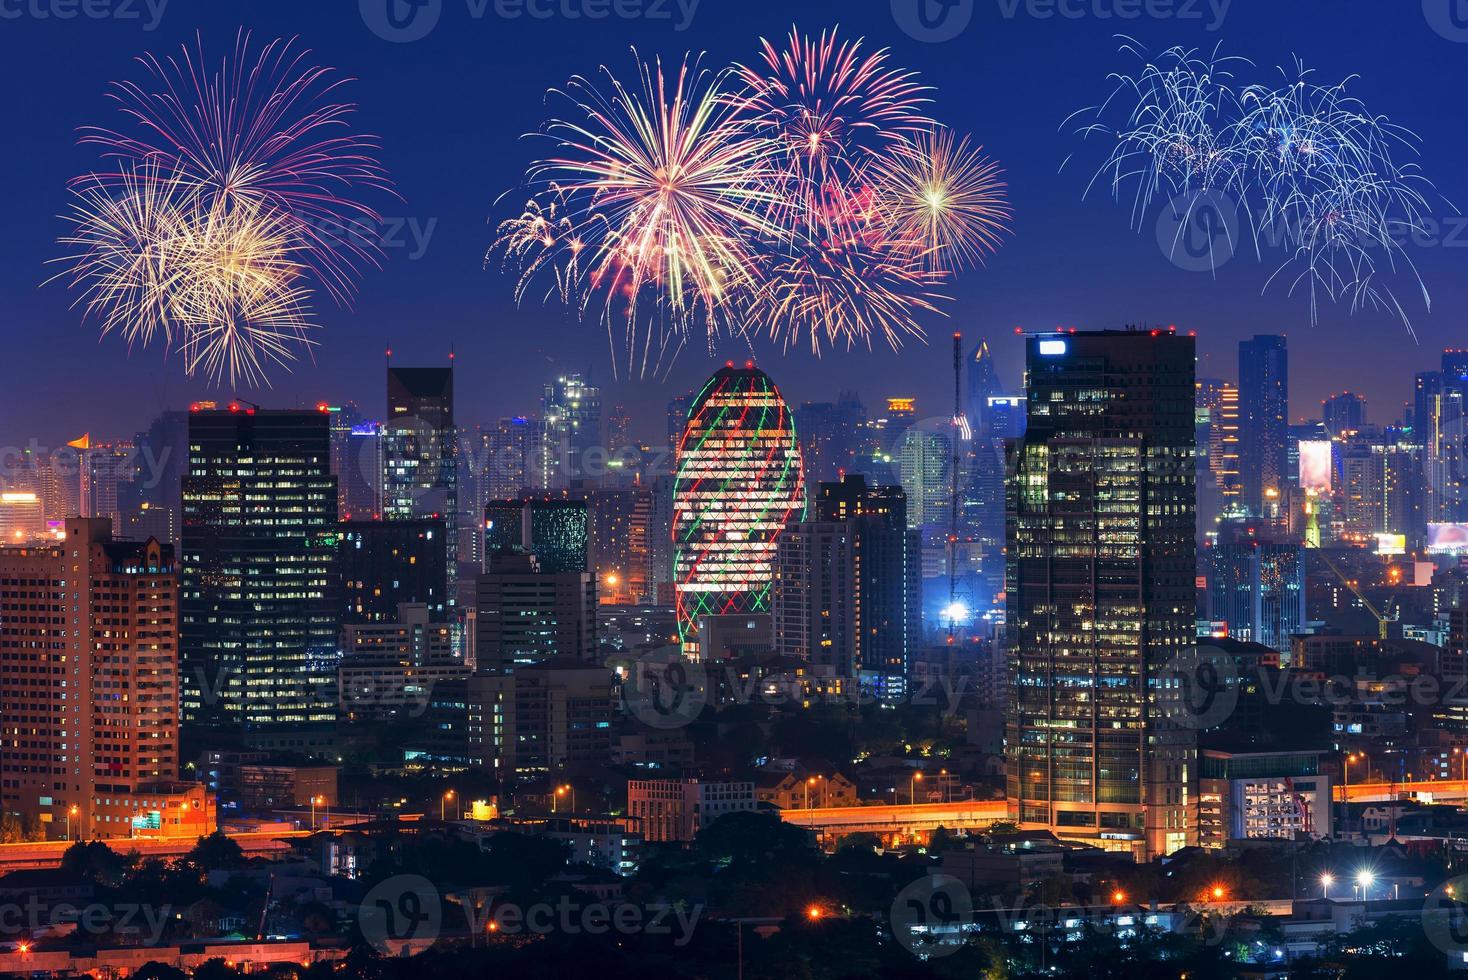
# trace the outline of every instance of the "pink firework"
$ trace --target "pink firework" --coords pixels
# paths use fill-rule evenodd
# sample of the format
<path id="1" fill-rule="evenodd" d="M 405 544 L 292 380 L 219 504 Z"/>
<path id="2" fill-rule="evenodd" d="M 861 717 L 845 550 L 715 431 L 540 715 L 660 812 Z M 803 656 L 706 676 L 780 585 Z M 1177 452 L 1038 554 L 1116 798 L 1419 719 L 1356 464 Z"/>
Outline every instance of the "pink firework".
<path id="1" fill-rule="evenodd" d="M 230 211 L 238 204 L 267 209 L 285 224 L 300 247 L 298 256 L 339 304 L 350 299 L 362 265 L 377 265 L 382 254 L 373 231 L 381 225 L 377 211 L 353 197 L 358 190 L 388 190 L 391 181 L 376 158 L 377 140 L 354 132 L 349 120 L 356 107 L 336 100 L 338 89 L 348 80 L 330 69 L 308 63 L 309 51 L 294 49 L 292 41 L 273 40 L 253 57 L 248 32 L 239 33 L 233 54 L 210 66 L 201 43 L 162 60 L 150 54 L 138 58 L 149 76 L 144 82 L 116 81 L 111 94 L 132 125 L 129 132 L 97 127 L 84 128 L 81 142 L 102 145 L 107 153 L 159 173 Z M 106 175 L 90 175 L 87 180 L 106 180 Z"/>

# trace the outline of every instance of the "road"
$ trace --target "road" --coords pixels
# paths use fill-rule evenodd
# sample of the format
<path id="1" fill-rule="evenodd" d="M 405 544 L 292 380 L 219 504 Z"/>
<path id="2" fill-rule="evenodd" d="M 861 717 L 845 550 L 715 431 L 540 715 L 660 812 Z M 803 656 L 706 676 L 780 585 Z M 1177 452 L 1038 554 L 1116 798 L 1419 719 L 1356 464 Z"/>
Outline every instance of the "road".
<path id="1" fill-rule="evenodd" d="M 860 832 L 909 835 L 916 833 L 928 833 L 940 826 L 950 829 L 984 830 L 995 822 L 1007 819 L 1007 803 L 1003 800 L 993 800 L 907 805 L 888 805 L 833 808 L 787 809 L 780 812 L 781 819 L 796 826 L 817 830 L 823 835 L 839 835 Z"/>
<path id="2" fill-rule="evenodd" d="M 25 869 L 58 867 L 62 855 L 72 842 L 61 841 L 0 844 L 0 872 Z M 145 857 L 170 858 L 181 857 L 193 848 L 197 841 L 197 835 L 160 838 L 120 838 L 103 841 L 120 854 L 135 850 Z M 308 836 L 310 832 L 305 830 L 229 833 L 229 837 L 237 842 L 247 856 L 263 856 L 288 851 L 286 839 Z"/>

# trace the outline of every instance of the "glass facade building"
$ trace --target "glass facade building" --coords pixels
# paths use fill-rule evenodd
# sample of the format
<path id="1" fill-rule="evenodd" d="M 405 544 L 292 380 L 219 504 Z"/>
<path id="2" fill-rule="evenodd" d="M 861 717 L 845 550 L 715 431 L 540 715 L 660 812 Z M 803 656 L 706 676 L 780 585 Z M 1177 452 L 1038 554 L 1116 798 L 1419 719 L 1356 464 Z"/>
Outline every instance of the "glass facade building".
<path id="1" fill-rule="evenodd" d="M 1010 445 L 1006 586 L 1009 701 L 1006 738 L 1008 795 L 1013 817 L 1024 829 L 1043 829 L 1146 859 L 1197 843 L 1196 731 L 1163 717 L 1159 689 L 1165 670 L 1193 645 L 1195 589 L 1194 340 L 1167 332 L 1106 331 L 1032 336 L 1027 339 L 1027 431 Z"/>
<path id="2" fill-rule="evenodd" d="M 768 613 L 777 541 L 789 522 L 803 517 L 805 496 L 802 462 L 790 410 L 770 378 L 751 363 L 740 369 L 731 362 L 710 379 L 693 401 L 676 456 L 678 472 L 673 491 L 676 600 L 680 636 L 688 653 L 697 653 L 697 622 L 701 616 Z"/>
<path id="3" fill-rule="evenodd" d="M 182 572 L 180 637 L 184 722 L 250 727 L 330 723 L 336 719 L 340 618 L 337 563 L 337 482 L 330 472 L 329 414 L 323 411 L 266 411 L 232 405 L 226 410 L 197 410 L 189 416 L 189 473 L 183 480 Z"/>

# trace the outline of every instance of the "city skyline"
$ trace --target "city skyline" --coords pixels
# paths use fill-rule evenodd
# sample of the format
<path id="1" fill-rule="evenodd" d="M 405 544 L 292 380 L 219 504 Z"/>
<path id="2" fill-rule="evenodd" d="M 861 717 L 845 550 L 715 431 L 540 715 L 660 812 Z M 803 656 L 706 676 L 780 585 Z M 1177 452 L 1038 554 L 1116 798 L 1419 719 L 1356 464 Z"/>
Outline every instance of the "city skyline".
<path id="1" fill-rule="evenodd" d="M 368 376 L 389 346 L 404 365 L 442 365 L 452 349 L 465 369 L 489 376 L 506 355 L 556 371 L 584 371 L 605 389 L 608 403 L 627 404 L 644 439 L 654 410 L 726 358 L 749 356 L 743 345 L 727 345 L 710 358 L 690 344 L 668 382 L 613 383 L 605 333 L 596 323 L 574 324 L 556 310 L 513 307 L 509 274 L 479 266 L 495 222 L 513 208 L 514 169 L 531 154 L 518 137 L 534 128 L 543 91 L 634 43 L 651 55 L 709 46 L 712 56 L 742 57 L 758 36 L 779 37 L 788 29 L 789 12 L 758 9 L 735 27 L 726 7 L 707 2 L 686 32 L 660 20 L 554 21 L 489 16 L 449 29 L 462 11 L 421 41 L 396 45 L 374 35 L 354 10 L 293 12 L 286 31 L 284 6 L 259 5 L 246 18 L 261 33 L 291 34 L 359 80 L 349 88 L 365 129 L 379 133 L 404 201 L 382 208 L 400 226 L 382 271 L 368 271 L 352 310 L 322 309 L 321 347 L 268 389 L 239 393 L 271 408 L 370 398 L 352 391 L 351 376 Z M 1237 341 L 1255 333 L 1287 333 L 1298 362 L 1296 390 L 1309 404 L 1350 386 L 1378 405 L 1397 405 L 1409 398 L 1386 381 L 1452 343 L 1468 299 L 1452 273 L 1457 255 L 1449 233 L 1411 253 L 1434 291 L 1434 313 L 1414 316 L 1421 348 L 1389 317 L 1326 304 L 1320 325 L 1310 327 L 1307 304 L 1277 288 L 1259 296 L 1264 270 L 1240 257 L 1210 273 L 1178 269 L 1158 245 L 1151 228 L 1135 234 L 1101 193 L 1081 201 L 1086 177 L 1075 166 L 1055 173 L 1077 146 L 1057 127 L 1083 100 L 1074 96 L 1120 65 L 1112 38 L 1117 23 L 1088 18 L 999 18 L 981 5 L 962 40 L 980 45 L 991 88 L 1029 44 L 1062 37 L 1073 56 L 1023 99 L 965 101 L 966 78 L 930 55 L 945 49 L 914 40 L 885 12 L 812 7 L 797 18 L 805 30 L 841 23 L 844 32 L 887 46 L 930 81 L 942 112 L 1004 163 L 1016 213 L 1013 236 L 987 265 L 962 278 L 951 318 L 926 318 L 929 346 L 910 344 L 902 354 L 831 354 L 822 362 L 756 345 L 755 358 L 774 373 L 788 359 L 794 379 L 784 382 L 793 402 L 832 400 L 840 389 L 886 387 L 946 407 L 944 385 L 927 381 L 945 366 L 941 338 L 953 329 L 990 337 L 1005 377 L 1018 379 L 1023 353 L 1002 339 L 1014 329 L 1107 328 L 1126 323 L 1174 324 L 1200 334 L 1200 377 L 1223 375 Z M 4 70 L 52 78 L 42 98 L 8 110 L 46 153 L 10 162 L 38 193 L 16 203 L 15 233 L 0 242 L 0 289 L 13 298 L 12 316 L 25 327 L 16 353 L 66 364 L 82 378 L 128 377 L 136 393 L 122 434 L 142 428 L 156 409 L 234 394 L 186 382 L 180 364 L 138 351 L 129 358 L 114 338 L 97 344 L 59 282 L 39 289 L 66 204 L 64 182 L 41 172 L 40 159 L 64 161 L 76 173 L 88 166 L 84 149 L 73 146 L 75 129 L 104 117 L 106 82 L 128 72 L 131 55 L 172 49 L 198 32 L 210 45 L 227 45 L 246 12 L 226 4 L 203 10 L 170 9 L 151 32 L 121 21 L 10 21 L 28 42 Z M 1330 77 L 1360 72 L 1350 90 L 1424 136 L 1423 164 L 1449 201 L 1461 201 L 1461 136 L 1447 124 L 1455 49 L 1415 10 L 1378 11 L 1385 30 L 1420 43 L 1410 64 L 1398 63 L 1389 45 L 1344 59 L 1332 36 L 1346 28 L 1298 12 L 1234 4 L 1218 30 L 1186 17 L 1126 23 L 1148 48 L 1226 42 L 1227 50 L 1272 65 L 1298 54 Z M 83 383 L 60 405 L 40 410 L 43 394 L 21 385 L 5 442 L 59 444 L 96 425 L 105 384 Z M 469 119 L 464 138 L 497 162 L 489 180 L 450 159 L 447 179 L 410 145 L 420 126 Z M 490 119 L 441 75 L 444 57 L 479 45 L 502 54 L 503 67 L 483 73 L 481 87 L 500 93 L 501 114 Z M 465 419 L 497 419 L 532 401 L 541 378 L 512 377 L 492 385 L 464 385 L 458 414 Z M 1368 359 L 1386 370 L 1339 378 L 1340 355 Z M 369 67 L 384 56 L 405 63 L 390 85 Z M 449 93 L 425 102 L 416 92 Z"/>

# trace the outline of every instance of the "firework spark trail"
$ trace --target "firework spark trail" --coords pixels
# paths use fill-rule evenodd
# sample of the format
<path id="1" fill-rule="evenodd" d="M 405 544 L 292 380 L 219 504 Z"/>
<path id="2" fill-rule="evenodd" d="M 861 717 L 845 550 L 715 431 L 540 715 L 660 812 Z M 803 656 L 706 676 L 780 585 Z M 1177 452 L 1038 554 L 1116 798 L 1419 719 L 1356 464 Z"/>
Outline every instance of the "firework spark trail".
<path id="1" fill-rule="evenodd" d="M 140 57 L 150 76 L 145 83 L 117 82 L 111 91 L 131 131 L 84 127 L 79 142 L 100 146 L 114 167 L 73 180 L 72 232 L 60 240 L 77 251 L 60 260 L 86 314 L 100 320 L 102 337 L 116 332 L 133 348 L 160 340 L 168 353 L 181 352 L 187 374 L 202 373 L 215 383 L 269 385 L 269 373 L 315 345 L 308 335 L 314 283 L 343 305 L 351 297 L 362 265 L 378 264 L 380 244 L 359 231 L 381 221 L 375 210 L 355 198 L 357 190 L 390 188 L 385 172 L 372 156 L 376 141 L 350 132 L 351 106 L 329 101 L 342 82 L 328 69 L 310 66 L 290 42 L 272 41 L 252 58 L 249 34 L 240 32 L 232 55 L 210 69 L 202 48 L 164 59 Z"/>
<path id="2" fill-rule="evenodd" d="M 149 76 L 146 82 L 116 81 L 110 94 L 137 132 L 127 133 L 101 127 L 83 127 L 80 143 L 100 145 L 105 155 L 148 164 L 208 198 L 231 206 L 241 201 L 268 206 L 281 215 L 304 246 L 302 258 L 339 305 L 349 302 L 362 265 L 379 265 L 382 253 L 376 241 L 342 231 L 381 223 L 378 212 L 351 196 L 358 189 L 390 191 L 390 179 L 374 155 L 379 146 L 374 138 L 351 132 L 350 119 L 356 107 L 330 100 L 350 80 L 306 61 L 310 51 L 294 50 L 292 41 L 273 40 L 252 57 L 250 33 L 241 31 L 232 54 L 210 68 L 201 43 L 161 60 L 150 54 L 137 59 Z"/>
<path id="3" fill-rule="evenodd" d="M 1312 323 L 1318 322 L 1321 301 L 1349 300 L 1352 313 L 1366 307 L 1387 310 L 1412 331 L 1410 317 L 1384 277 L 1397 272 L 1411 277 L 1429 310 L 1430 293 L 1399 239 L 1421 230 L 1430 214 L 1432 186 L 1413 164 L 1396 163 L 1400 152 L 1415 153 L 1420 142 L 1415 134 L 1367 111 L 1363 103 L 1345 94 L 1346 81 L 1334 86 L 1314 85 L 1301 65 L 1278 86 L 1252 84 L 1239 88 L 1224 66 L 1238 58 L 1203 60 L 1190 51 L 1175 48 L 1163 53 L 1160 66 L 1148 63 L 1136 77 L 1113 75 L 1118 87 L 1104 104 L 1071 116 L 1094 115 L 1095 120 L 1078 130 L 1083 137 L 1110 133 L 1116 142 L 1091 184 L 1108 176 L 1114 197 L 1133 186 L 1132 224 L 1140 229 L 1159 192 L 1171 195 L 1176 208 L 1180 197 L 1188 214 L 1205 197 L 1217 206 L 1234 206 L 1246 216 L 1255 251 L 1262 258 L 1273 248 L 1287 255 L 1264 285 L 1286 282 L 1289 294 L 1308 292 Z M 1113 125 L 1104 121 L 1114 104 L 1126 106 L 1123 122 Z M 1122 49 L 1146 57 L 1130 40 Z"/>
<path id="4" fill-rule="evenodd" d="M 970 146 L 968 138 L 957 139 L 949 129 L 927 131 L 895 149 L 884 161 L 879 206 L 893 240 L 912 244 L 933 271 L 973 267 L 998 248 L 1012 215 L 1000 166 L 983 155 L 982 148 Z"/>
<path id="5" fill-rule="evenodd" d="M 861 41 L 842 41 L 834 30 L 811 39 L 792 30 L 786 49 L 763 41 L 761 64 L 711 72 L 687 57 L 674 77 L 659 62 L 639 62 L 636 82 L 625 84 L 603 67 L 604 85 L 577 76 L 564 93 L 576 109 L 573 120 L 554 118 L 541 131 L 558 142 L 557 154 L 530 167 L 531 198 L 519 215 L 500 223 L 486 259 L 518 270 L 514 299 L 520 303 L 547 277 L 543 296 L 603 320 L 617 361 L 633 373 L 661 372 L 701 325 L 711 347 L 716 337 L 765 334 L 785 347 L 868 347 L 879 337 L 894 348 L 923 333 L 918 316 L 940 312 L 942 289 L 959 267 L 972 264 L 995 246 L 1009 215 L 997 169 L 976 150 L 945 133 L 923 112 L 927 90 L 912 73 L 888 66 L 888 51 L 865 53 Z"/>

